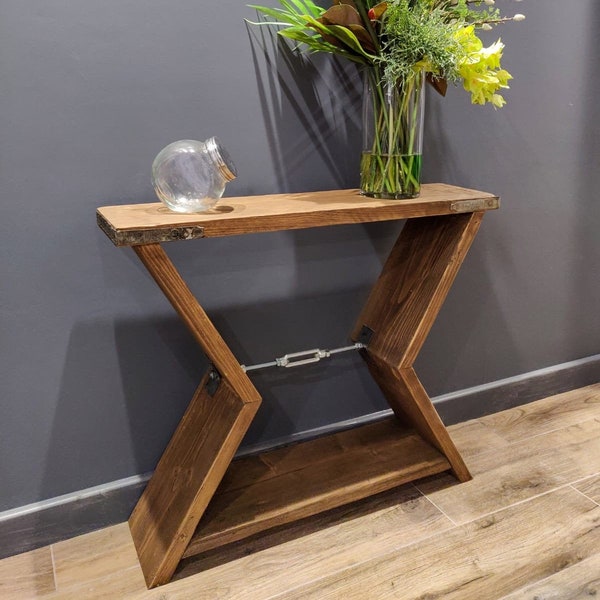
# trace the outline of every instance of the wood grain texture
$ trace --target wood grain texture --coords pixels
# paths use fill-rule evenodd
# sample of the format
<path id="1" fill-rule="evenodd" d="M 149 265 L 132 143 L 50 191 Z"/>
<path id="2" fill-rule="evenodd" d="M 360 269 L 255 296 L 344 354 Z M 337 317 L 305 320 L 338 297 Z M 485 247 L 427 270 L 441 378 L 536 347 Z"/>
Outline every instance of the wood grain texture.
<path id="1" fill-rule="evenodd" d="M 286 600 L 325 600 L 336 598 L 351 600 L 376 599 L 475 600 L 499 598 L 532 582 L 556 573 L 569 564 L 595 554 L 600 540 L 600 508 L 568 488 L 537 498 L 518 508 L 512 507 L 460 527 L 417 545 L 373 560 L 351 571 L 339 571 L 312 586 L 296 589 L 286 596 Z M 510 542 L 506 543 L 507 531 L 511 531 Z M 428 571 L 429 577 L 422 577 L 423 570 Z"/>
<path id="2" fill-rule="evenodd" d="M 374 559 L 352 570 L 341 570 L 311 585 L 294 589 L 285 595 L 286 600 L 325 600 L 332 599 L 359 600 L 492 600 L 497 599 L 529 584 L 559 572 L 569 565 L 596 554 L 600 545 L 600 507 L 568 487 L 534 499 L 517 507 L 511 507 L 439 535 L 424 542 Z M 504 543 L 510 531 L 510 547 Z"/>
<path id="3" fill-rule="evenodd" d="M 550 431 L 559 427 L 563 427 L 580 422 L 584 417 L 588 419 L 593 416 L 600 417 L 600 384 L 595 384 L 577 390 L 555 395 L 540 402 L 535 402 L 510 410 L 499 412 L 486 418 L 486 426 L 505 439 L 511 441 L 533 436 Z"/>
<path id="4" fill-rule="evenodd" d="M 180 580 L 190 575 L 212 569 L 257 553 L 265 560 L 292 562 L 289 556 L 277 558 L 278 551 L 285 551 L 286 547 L 292 548 L 295 553 L 300 546 L 306 551 L 303 559 L 296 561 L 296 569 L 300 572 L 314 560 L 314 567 L 308 567 L 311 572 L 321 561 L 335 557 L 333 566 L 337 568 L 341 555 L 345 554 L 348 560 L 354 563 L 359 562 L 355 549 L 363 541 L 367 542 L 372 552 L 381 553 L 384 547 L 394 548 L 409 544 L 451 527 L 452 523 L 412 485 L 406 484 L 361 500 L 348 504 L 281 526 L 270 529 L 235 543 L 226 545 L 183 560 L 179 566 L 173 580 Z M 282 584 L 289 571 L 290 564 L 286 564 L 286 573 L 282 573 Z M 364 529 L 368 530 L 370 535 L 364 537 Z M 361 536 L 356 533 L 364 527 Z M 278 575 L 271 573 L 269 580 Z M 317 549 L 318 558 L 314 556 Z"/>
<path id="5" fill-rule="evenodd" d="M 132 245 L 207 237 L 213 237 L 344 224 L 360 223 L 489 210 L 498 208 L 500 199 L 492 194 L 444 184 L 424 184 L 419 198 L 406 200 L 378 200 L 361 196 L 357 190 L 335 190 L 331 191 L 244 197 L 222 199 L 212 211 L 200 214 L 181 214 L 170 211 L 160 203 L 139 204 L 100 207 L 97 212 L 98 224 L 115 245 Z"/>
<path id="6" fill-rule="evenodd" d="M 286 598 L 288 590 L 320 580 L 327 573 L 360 565 L 368 557 L 381 556 L 399 548 L 406 547 L 448 530 L 452 525 L 434 506 L 408 486 L 367 500 L 370 510 L 361 512 L 362 502 L 332 512 L 344 515 L 344 521 L 334 523 L 328 520 L 331 512 L 319 517 L 322 525 L 293 540 L 274 547 L 263 549 L 252 555 L 247 554 L 194 576 L 198 571 L 193 563 L 182 572 L 182 578 L 164 587 L 139 596 L 140 600 L 182 600 L 190 598 L 197 600 L 212 600 L 219 598 L 235 600 L 266 599 L 276 597 Z M 301 529 L 304 521 L 292 526 Z"/>
<path id="7" fill-rule="evenodd" d="M 471 456 L 477 456 L 486 452 L 495 451 L 502 448 L 506 448 L 510 443 L 487 425 L 485 419 L 475 419 L 461 423 L 452 425 L 447 428 L 452 440 L 463 458 L 468 461 Z"/>
<path id="8" fill-rule="evenodd" d="M 321 512 L 377 493 L 427 475 L 448 470 L 451 466 L 442 455 L 412 432 L 400 427 L 395 420 L 391 419 L 327 437 L 284 448 L 262 455 L 239 459 L 232 464 L 223 483 L 208 507 L 184 556 L 190 556 L 243 538 L 261 531 Z M 254 479 L 248 480 L 247 473 L 252 473 Z"/>
<path id="9" fill-rule="evenodd" d="M 390 366 L 376 356 L 372 356 L 368 350 L 362 353 L 371 374 L 381 389 L 387 401 L 399 419 L 412 427 L 426 440 L 440 451 L 448 459 L 453 473 L 459 481 L 465 482 L 471 479 L 469 471 L 456 447 L 413 369 L 399 369 Z"/>
<path id="10" fill-rule="evenodd" d="M 94 580 L 104 578 L 114 573 L 115 565 L 122 569 L 139 568 L 136 552 L 133 546 L 127 522 L 122 524 L 54 544 L 52 548 L 57 589 L 61 591 L 79 585 L 82 580 Z"/>
<path id="11" fill-rule="evenodd" d="M 561 490 L 543 498 L 521 505 L 523 510 L 503 511 L 489 518 L 411 543 L 404 537 L 395 548 L 384 543 L 360 564 L 346 564 L 345 554 L 367 557 L 364 538 L 340 538 L 337 547 L 333 545 L 318 565 L 303 570 L 298 555 L 283 548 L 278 555 L 264 555 L 259 562 L 246 557 L 233 564 L 199 575 L 195 581 L 208 584 L 201 589 L 190 579 L 163 589 L 163 600 L 180 600 L 192 594 L 199 598 L 255 599 L 280 598 L 288 600 L 342 598 L 361 600 L 378 600 L 388 598 L 411 600 L 443 600 L 447 598 L 459 600 L 493 600 L 501 597 L 505 600 L 566 600 L 589 596 L 566 594 L 569 590 L 593 594 L 599 571 L 594 569 L 599 557 L 594 546 L 598 539 L 598 515 L 589 514 L 590 505 Z M 531 591 L 545 592 L 554 589 L 566 595 L 532 595 Z M 503 595 L 524 584 L 523 594 Z M 569 508 L 575 523 L 575 531 L 569 532 Z M 309 554 L 313 541 L 312 535 L 303 547 Z M 255 574 L 257 564 L 268 568 Z M 248 573 L 246 577 L 235 577 L 235 573 Z M 532 516 L 534 522 L 520 521 Z"/>
<path id="12" fill-rule="evenodd" d="M 214 395 L 209 394 L 206 387 L 208 373 L 198 389 L 160 461 L 149 483 L 132 514 L 129 523 L 146 580 L 149 587 L 165 583 L 169 580 L 182 556 L 207 505 L 221 480 L 258 408 L 259 402 L 250 403 L 242 401 L 229 385 L 228 380 L 222 380 Z"/>
<path id="13" fill-rule="evenodd" d="M 204 351 L 221 376 L 226 380 L 243 402 L 260 402 L 260 396 L 252 383 L 227 345 L 166 254 L 163 248 L 158 243 L 134 247 L 135 252 Z"/>
<path id="14" fill-rule="evenodd" d="M 139 566 L 119 570 L 116 566 L 110 574 L 100 578 L 87 579 L 82 577 L 79 584 L 60 589 L 47 600 L 123 600 L 130 597 L 146 587 L 143 574 Z"/>
<path id="15" fill-rule="evenodd" d="M 589 600 L 600 596 L 600 553 L 581 560 L 574 556 L 574 564 L 569 564 L 566 560 L 564 566 L 561 570 L 539 582 L 534 583 L 522 589 L 505 596 L 500 600 Z"/>
<path id="16" fill-rule="evenodd" d="M 4 600 L 27 600 L 31 598 L 46 598 L 55 591 L 52 556 L 51 550 L 49 546 L 26 553 L 0 560 L 0 597 Z"/>
<path id="17" fill-rule="evenodd" d="M 505 506 L 525 500 L 587 477 L 600 473 L 600 421 L 593 419 L 578 424 L 512 443 L 505 448 L 499 448 L 470 458 L 469 465 L 474 479 L 458 486 L 451 477 L 440 476 L 416 483 L 417 487 L 456 523 L 464 523 L 500 509 Z"/>
<path id="18" fill-rule="evenodd" d="M 364 326 L 374 332 L 367 346 L 369 353 L 383 359 L 391 366 L 403 368 L 412 366 L 439 311 L 480 225 L 484 212 L 434 217 L 410 220 L 405 224 L 357 321 L 352 334 L 353 341 L 359 341 Z"/>
<path id="19" fill-rule="evenodd" d="M 588 497 L 596 503 L 600 504 L 600 474 L 595 476 L 588 478 L 582 481 L 579 481 L 573 484 L 573 487 Z"/>

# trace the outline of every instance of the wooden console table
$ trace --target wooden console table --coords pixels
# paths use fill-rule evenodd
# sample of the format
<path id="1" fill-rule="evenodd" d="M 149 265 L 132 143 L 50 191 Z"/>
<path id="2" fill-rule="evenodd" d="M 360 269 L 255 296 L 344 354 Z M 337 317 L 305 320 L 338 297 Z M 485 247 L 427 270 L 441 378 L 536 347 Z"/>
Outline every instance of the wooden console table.
<path id="1" fill-rule="evenodd" d="M 232 198 L 224 198 L 210 214 L 184 215 L 171 212 L 158 203 L 103 207 L 97 210 L 98 224 L 115 245 L 132 247 L 213 364 L 202 381 L 128 522 L 148 587 L 168 583 L 181 559 L 242 539 L 266 529 L 300 519 L 436 473 L 451 471 L 461 483 L 472 478 L 412 367 L 480 225 L 484 212 L 499 207 L 499 199 L 492 194 L 441 184 L 424 185 L 419 199 L 392 201 L 364 198 L 354 190 Z M 400 219 L 407 219 L 350 337 L 365 344 L 361 354 L 397 417 L 258 455 L 231 461 L 261 402 L 260 395 L 164 251 L 161 242 Z"/>

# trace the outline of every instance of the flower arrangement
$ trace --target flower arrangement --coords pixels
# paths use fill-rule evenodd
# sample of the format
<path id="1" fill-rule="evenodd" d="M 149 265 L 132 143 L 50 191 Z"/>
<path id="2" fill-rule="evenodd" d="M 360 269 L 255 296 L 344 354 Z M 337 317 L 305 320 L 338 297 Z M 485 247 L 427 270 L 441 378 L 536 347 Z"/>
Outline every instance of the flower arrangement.
<path id="1" fill-rule="evenodd" d="M 422 81 L 427 80 L 440 94 L 445 95 L 448 83 L 461 83 L 474 104 L 492 104 L 496 109 L 506 104 L 500 90 L 507 88 L 511 76 L 500 64 L 504 46 L 500 39 L 486 47 L 477 34 L 478 30 L 488 30 L 499 24 L 523 20 L 525 15 L 502 16 L 492 0 L 335 0 L 327 10 L 311 0 L 279 0 L 280 8 L 249 5 L 267 18 L 255 25 L 277 25 L 281 36 L 293 40 L 312 52 L 325 52 L 338 55 L 366 67 L 366 81 L 372 107 L 371 122 L 372 137 L 365 149 L 361 166 L 361 190 L 366 194 L 381 197 L 410 197 L 418 195 L 420 176 L 420 142 L 418 129 L 421 123 L 419 96 L 422 92 Z"/>

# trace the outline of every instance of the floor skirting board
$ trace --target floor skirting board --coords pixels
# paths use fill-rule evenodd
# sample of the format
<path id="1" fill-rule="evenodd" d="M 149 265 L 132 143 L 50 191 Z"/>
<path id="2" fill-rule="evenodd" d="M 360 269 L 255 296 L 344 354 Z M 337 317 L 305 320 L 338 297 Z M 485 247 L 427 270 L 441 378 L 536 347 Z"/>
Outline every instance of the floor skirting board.
<path id="1" fill-rule="evenodd" d="M 119 487 L 113 483 L 94 488 L 95 493 L 85 490 L 0 513 L 0 559 L 25 552 L 57 542 L 126 521 L 143 490 L 150 476 L 126 478 Z"/>
<path id="2" fill-rule="evenodd" d="M 482 385 L 443 395 L 433 399 L 437 410 L 445 424 L 449 425 L 484 416 L 526 404 L 550 396 L 600 382 L 600 353 L 589 357 L 549 367 Z"/>
<path id="3" fill-rule="evenodd" d="M 126 521 L 146 484 L 150 475 L 140 475 L 0 513 L 0 559 Z M 600 355 L 595 355 L 587 358 L 566 363 L 436 397 L 433 401 L 444 423 L 448 425 L 487 415 L 567 391 L 600 382 Z M 245 455 L 255 453 L 381 419 L 392 412 L 387 410 L 359 418 L 334 424 L 271 441 L 267 444 L 256 445 L 243 448 L 240 454 Z"/>

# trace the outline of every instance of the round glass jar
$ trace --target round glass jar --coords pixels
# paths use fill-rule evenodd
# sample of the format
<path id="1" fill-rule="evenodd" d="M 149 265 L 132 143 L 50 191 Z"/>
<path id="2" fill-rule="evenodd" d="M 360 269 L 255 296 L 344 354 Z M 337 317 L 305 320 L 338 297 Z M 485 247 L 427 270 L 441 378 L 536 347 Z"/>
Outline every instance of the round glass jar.
<path id="1" fill-rule="evenodd" d="M 181 140 L 170 144 L 161 150 L 154 160 L 152 167 L 152 184 L 159 199 L 172 211 L 183 213 L 196 213 L 206 211 L 213 207 L 223 194 L 226 184 L 237 176 L 237 171 L 228 153 L 214 136 L 204 142 L 193 140 Z"/>

